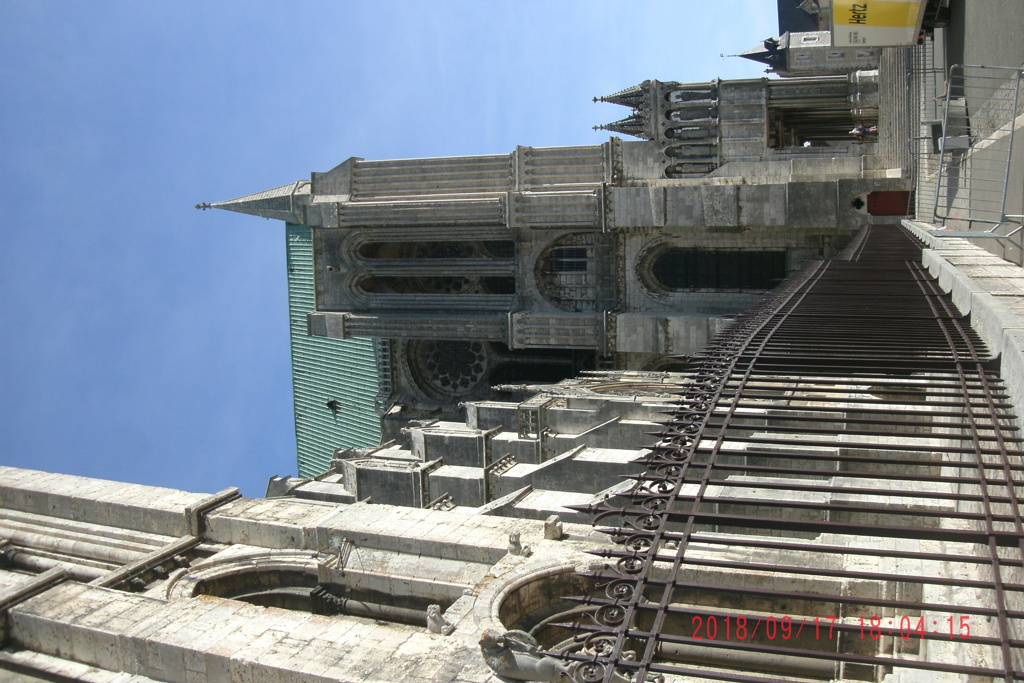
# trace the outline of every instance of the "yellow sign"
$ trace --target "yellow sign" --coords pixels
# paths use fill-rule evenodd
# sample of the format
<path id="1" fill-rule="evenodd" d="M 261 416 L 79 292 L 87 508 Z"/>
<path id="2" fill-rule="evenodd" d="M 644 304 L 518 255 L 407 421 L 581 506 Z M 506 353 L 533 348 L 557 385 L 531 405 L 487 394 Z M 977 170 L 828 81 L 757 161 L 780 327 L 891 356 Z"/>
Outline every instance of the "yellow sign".
<path id="1" fill-rule="evenodd" d="M 836 26 L 890 27 L 916 28 L 921 4 L 920 0 L 864 0 L 860 2 L 852 2 L 848 0 L 833 0 L 833 21 Z"/>
<path id="2" fill-rule="evenodd" d="M 925 0 L 863 0 L 856 2 L 849 0 L 833 0 L 832 5 L 832 47 L 902 45 L 912 45 L 917 39 L 920 22 L 923 16 Z"/>

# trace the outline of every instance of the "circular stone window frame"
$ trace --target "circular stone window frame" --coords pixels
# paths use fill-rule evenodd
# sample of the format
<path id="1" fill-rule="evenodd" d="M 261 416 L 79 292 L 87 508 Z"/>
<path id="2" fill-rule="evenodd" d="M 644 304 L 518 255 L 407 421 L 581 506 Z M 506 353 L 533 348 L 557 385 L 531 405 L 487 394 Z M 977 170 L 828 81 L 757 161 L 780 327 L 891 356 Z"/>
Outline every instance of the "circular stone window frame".
<path id="1" fill-rule="evenodd" d="M 514 593 L 539 581 L 563 575 L 577 576 L 582 573 L 596 569 L 597 565 L 591 559 L 585 559 L 575 562 L 569 559 L 557 559 L 538 564 L 534 562 L 527 562 L 520 564 L 505 575 L 500 583 L 481 592 L 476 600 L 486 614 L 480 618 L 479 630 L 492 629 L 504 632 L 511 628 L 513 624 L 505 624 L 501 618 L 501 609 L 506 600 Z M 525 559 L 518 556 L 515 560 L 521 561 Z"/>
<path id="2" fill-rule="evenodd" d="M 202 582 L 222 580 L 254 572 L 282 572 L 307 574 L 319 579 L 318 562 L 310 551 L 272 551 L 262 550 L 237 554 L 219 560 L 216 556 L 169 579 L 165 587 L 165 595 L 168 600 L 186 600 L 206 595 L 223 599 L 235 599 L 203 592 L 201 588 Z"/>
<path id="3" fill-rule="evenodd" d="M 466 400 L 474 396 L 484 388 L 489 388 L 488 379 L 496 364 L 488 343 L 480 340 L 454 340 L 412 339 L 405 341 L 401 350 L 403 368 L 416 392 L 429 400 Z M 481 356 L 483 360 L 478 359 L 469 367 L 475 374 L 467 386 L 457 390 L 447 390 L 440 382 L 436 373 L 428 367 L 429 359 L 424 359 L 422 355 L 428 344 L 442 344 L 460 343 L 469 344 L 471 351 Z M 476 364 L 481 365 L 481 370 L 475 371 Z M 473 351 L 474 344 L 478 348 Z"/>

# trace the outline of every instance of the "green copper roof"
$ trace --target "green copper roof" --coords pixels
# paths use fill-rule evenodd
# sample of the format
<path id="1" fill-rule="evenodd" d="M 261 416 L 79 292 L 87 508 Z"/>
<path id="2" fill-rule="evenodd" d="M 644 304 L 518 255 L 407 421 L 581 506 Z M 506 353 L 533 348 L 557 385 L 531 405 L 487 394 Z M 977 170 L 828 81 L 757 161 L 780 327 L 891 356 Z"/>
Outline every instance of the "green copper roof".
<path id="1" fill-rule="evenodd" d="M 312 477 L 327 470 L 333 453 L 337 448 L 378 445 L 380 440 L 380 413 L 384 408 L 384 401 L 378 397 L 381 385 L 377 345 L 373 339 L 341 340 L 308 336 L 307 331 L 307 314 L 315 309 L 312 234 L 311 228 L 288 223 L 286 229 L 290 328 L 293 386 L 299 477 Z M 336 411 L 327 405 L 333 401 Z"/>

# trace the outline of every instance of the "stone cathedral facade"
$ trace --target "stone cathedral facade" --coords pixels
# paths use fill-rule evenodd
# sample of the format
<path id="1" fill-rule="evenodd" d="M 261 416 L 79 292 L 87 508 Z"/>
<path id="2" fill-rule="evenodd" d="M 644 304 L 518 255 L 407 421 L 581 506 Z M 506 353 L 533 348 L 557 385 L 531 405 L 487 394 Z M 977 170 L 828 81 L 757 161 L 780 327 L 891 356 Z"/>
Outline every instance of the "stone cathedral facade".
<path id="1" fill-rule="evenodd" d="M 696 352 L 734 315 L 746 309 L 807 260 L 831 256 L 867 221 L 866 200 L 873 193 L 906 189 L 906 179 L 874 140 L 854 141 L 848 133 L 856 123 L 877 123 L 879 100 L 877 72 L 856 72 L 842 76 L 685 83 L 649 81 L 602 99 L 625 106 L 628 116 L 604 127 L 635 139 L 613 138 L 603 145 L 547 148 L 520 147 L 500 155 L 379 161 L 355 158 L 303 180 L 212 206 L 313 228 L 316 305 L 307 318 L 310 335 L 341 339 L 365 337 L 390 340 L 391 402 L 402 407 L 400 425 L 409 417 L 455 417 L 459 401 L 501 397 L 491 387 L 556 381 L 589 369 L 657 370 L 672 366 L 671 356 Z"/>
<path id="2" fill-rule="evenodd" d="M 625 564 L 589 524 L 589 510 L 620 495 L 656 440 L 682 437 L 660 425 L 690 381 L 672 370 L 695 367 L 689 357 L 806 262 L 837 256 L 866 224 L 897 222 L 870 209 L 909 184 L 884 141 L 851 139 L 853 125 L 882 126 L 878 73 L 689 83 L 648 81 L 602 99 L 624 106 L 622 118 L 604 128 L 630 137 L 587 147 L 519 148 L 501 155 L 381 161 L 353 158 L 311 178 L 213 205 L 311 229 L 315 299 L 305 319 L 310 336 L 388 339 L 391 404 L 382 445 L 340 451 L 318 477 L 272 478 L 266 499 L 245 499 L 232 489 L 209 495 L 0 467 L 0 680 L 328 683 L 506 683 L 510 680 L 625 682 L 637 652 L 623 649 L 608 676 L 595 679 L 537 653 L 568 641 L 561 622 L 580 614 L 571 597 L 609 590 L 583 575 Z M 840 636 L 804 639 L 783 653 L 767 640 L 748 652 L 678 640 L 647 659 L 714 672 L 719 680 L 953 682 L 958 671 L 993 672 L 1000 660 L 981 569 L 964 579 L 953 566 L 963 558 L 961 545 L 914 556 L 900 538 L 883 538 L 853 552 L 837 534 L 803 531 L 811 525 L 835 525 L 867 495 L 845 493 L 846 479 L 890 475 L 892 453 L 922 437 L 958 441 L 945 422 L 897 435 L 863 455 L 864 469 L 837 474 L 819 463 L 847 462 L 851 443 L 823 447 L 821 430 L 840 435 L 867 420 L 851 402 L 872 392 L 870 415 L 919 407 L 919 395 L 859 384 L 837 388 L 814 376 L 797 399 L 787 378 L 770 399 L 755 395 L 726 466 L 750 468 L 709 483 L 715 516 L 754 509 L 748 529 L 703 524 L 676 578 L 700 585 L 671 604 L 678 636 L 692 614 L 786 614 L 803 622 L 838 614 Z M 969 613 L 977 642 L 857 638 L 857 620 L 925 600 Z M 910 506 L 927 519 L 964 513 L 955 505 L 921 500 L 909 485 L 893 484 L 910 502 L 874 487 L 866 525 L 899 519 Z M 826 424 L 785 459 L 744 451 L 743 440 L 771 427 L 799 441 L 810 419 Z M 798 511 L 797 530 L 759 528 L 757 517 L 784 506 Z M 925 567 L 944 579 L 924 590 L 909 579 Z M 650 673 L 643 682 L 683 683 L 703 677 Z M 656 553 L 682 555 L 673 527 Z M 601 655 L 599 644 L 575 642 L 577 658 Z M 892 656 L 925 663 L 923 669 L 892 667 Z M 1024 618 L 1014 597 L 1009 618 Z M 1022 591 L 1015 573 L 1005 590 Z M 805 493 L 817 485 L 833 498 Z"/>

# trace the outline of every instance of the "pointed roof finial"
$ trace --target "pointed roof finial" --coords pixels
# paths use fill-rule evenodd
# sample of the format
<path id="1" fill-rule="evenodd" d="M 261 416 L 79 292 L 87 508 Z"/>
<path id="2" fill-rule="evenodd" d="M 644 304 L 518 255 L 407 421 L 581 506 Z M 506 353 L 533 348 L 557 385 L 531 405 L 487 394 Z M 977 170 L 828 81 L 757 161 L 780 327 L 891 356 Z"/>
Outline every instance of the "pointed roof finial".
<path id="1" fill-rule="evenodd" d="M 595 98 L 595 102 L 608 102 L 636 108 L 646 105 L 650 91 L 651 81 L 647 80 L 640 84 L 617 92 L 610 95 Z"/>
<path id="2" fill-rule="evenodd" d="M 649 118 L 645 115 L 636 113 L 626 118 L 606 125 L 595 126 L 595 129 L 612 131 L 636 137 L 641 139 L 650 140 L 651 135 L 648 129 L 649 123 Z"/>
<path id="3" fill-rule="evenodd" d="M 763 41 L 761 45 L 734 56 L 736 56 L 763 63 L 773 68 L 785 68 L 787 60 L 785 51 L 781 49 L 781 42 L 775 38 L 768 38 Z"/>
<path id="4" fill-rule="evenodd" d="M 302 200 L 308 201 L 310 186 L 309 181 L 297 181 L 297 182 L 230 200 L 213 203 L 208 207 L 228 210 L 246 214 L 298 223 L 303 221 L 301 204 Z"/>
<path id="5" fill-rule="evenodd" d="M 209 203 L 203 202 L 195 205 L 196 210 L 204 210 L 212 208 L 212 205 Z"/>

